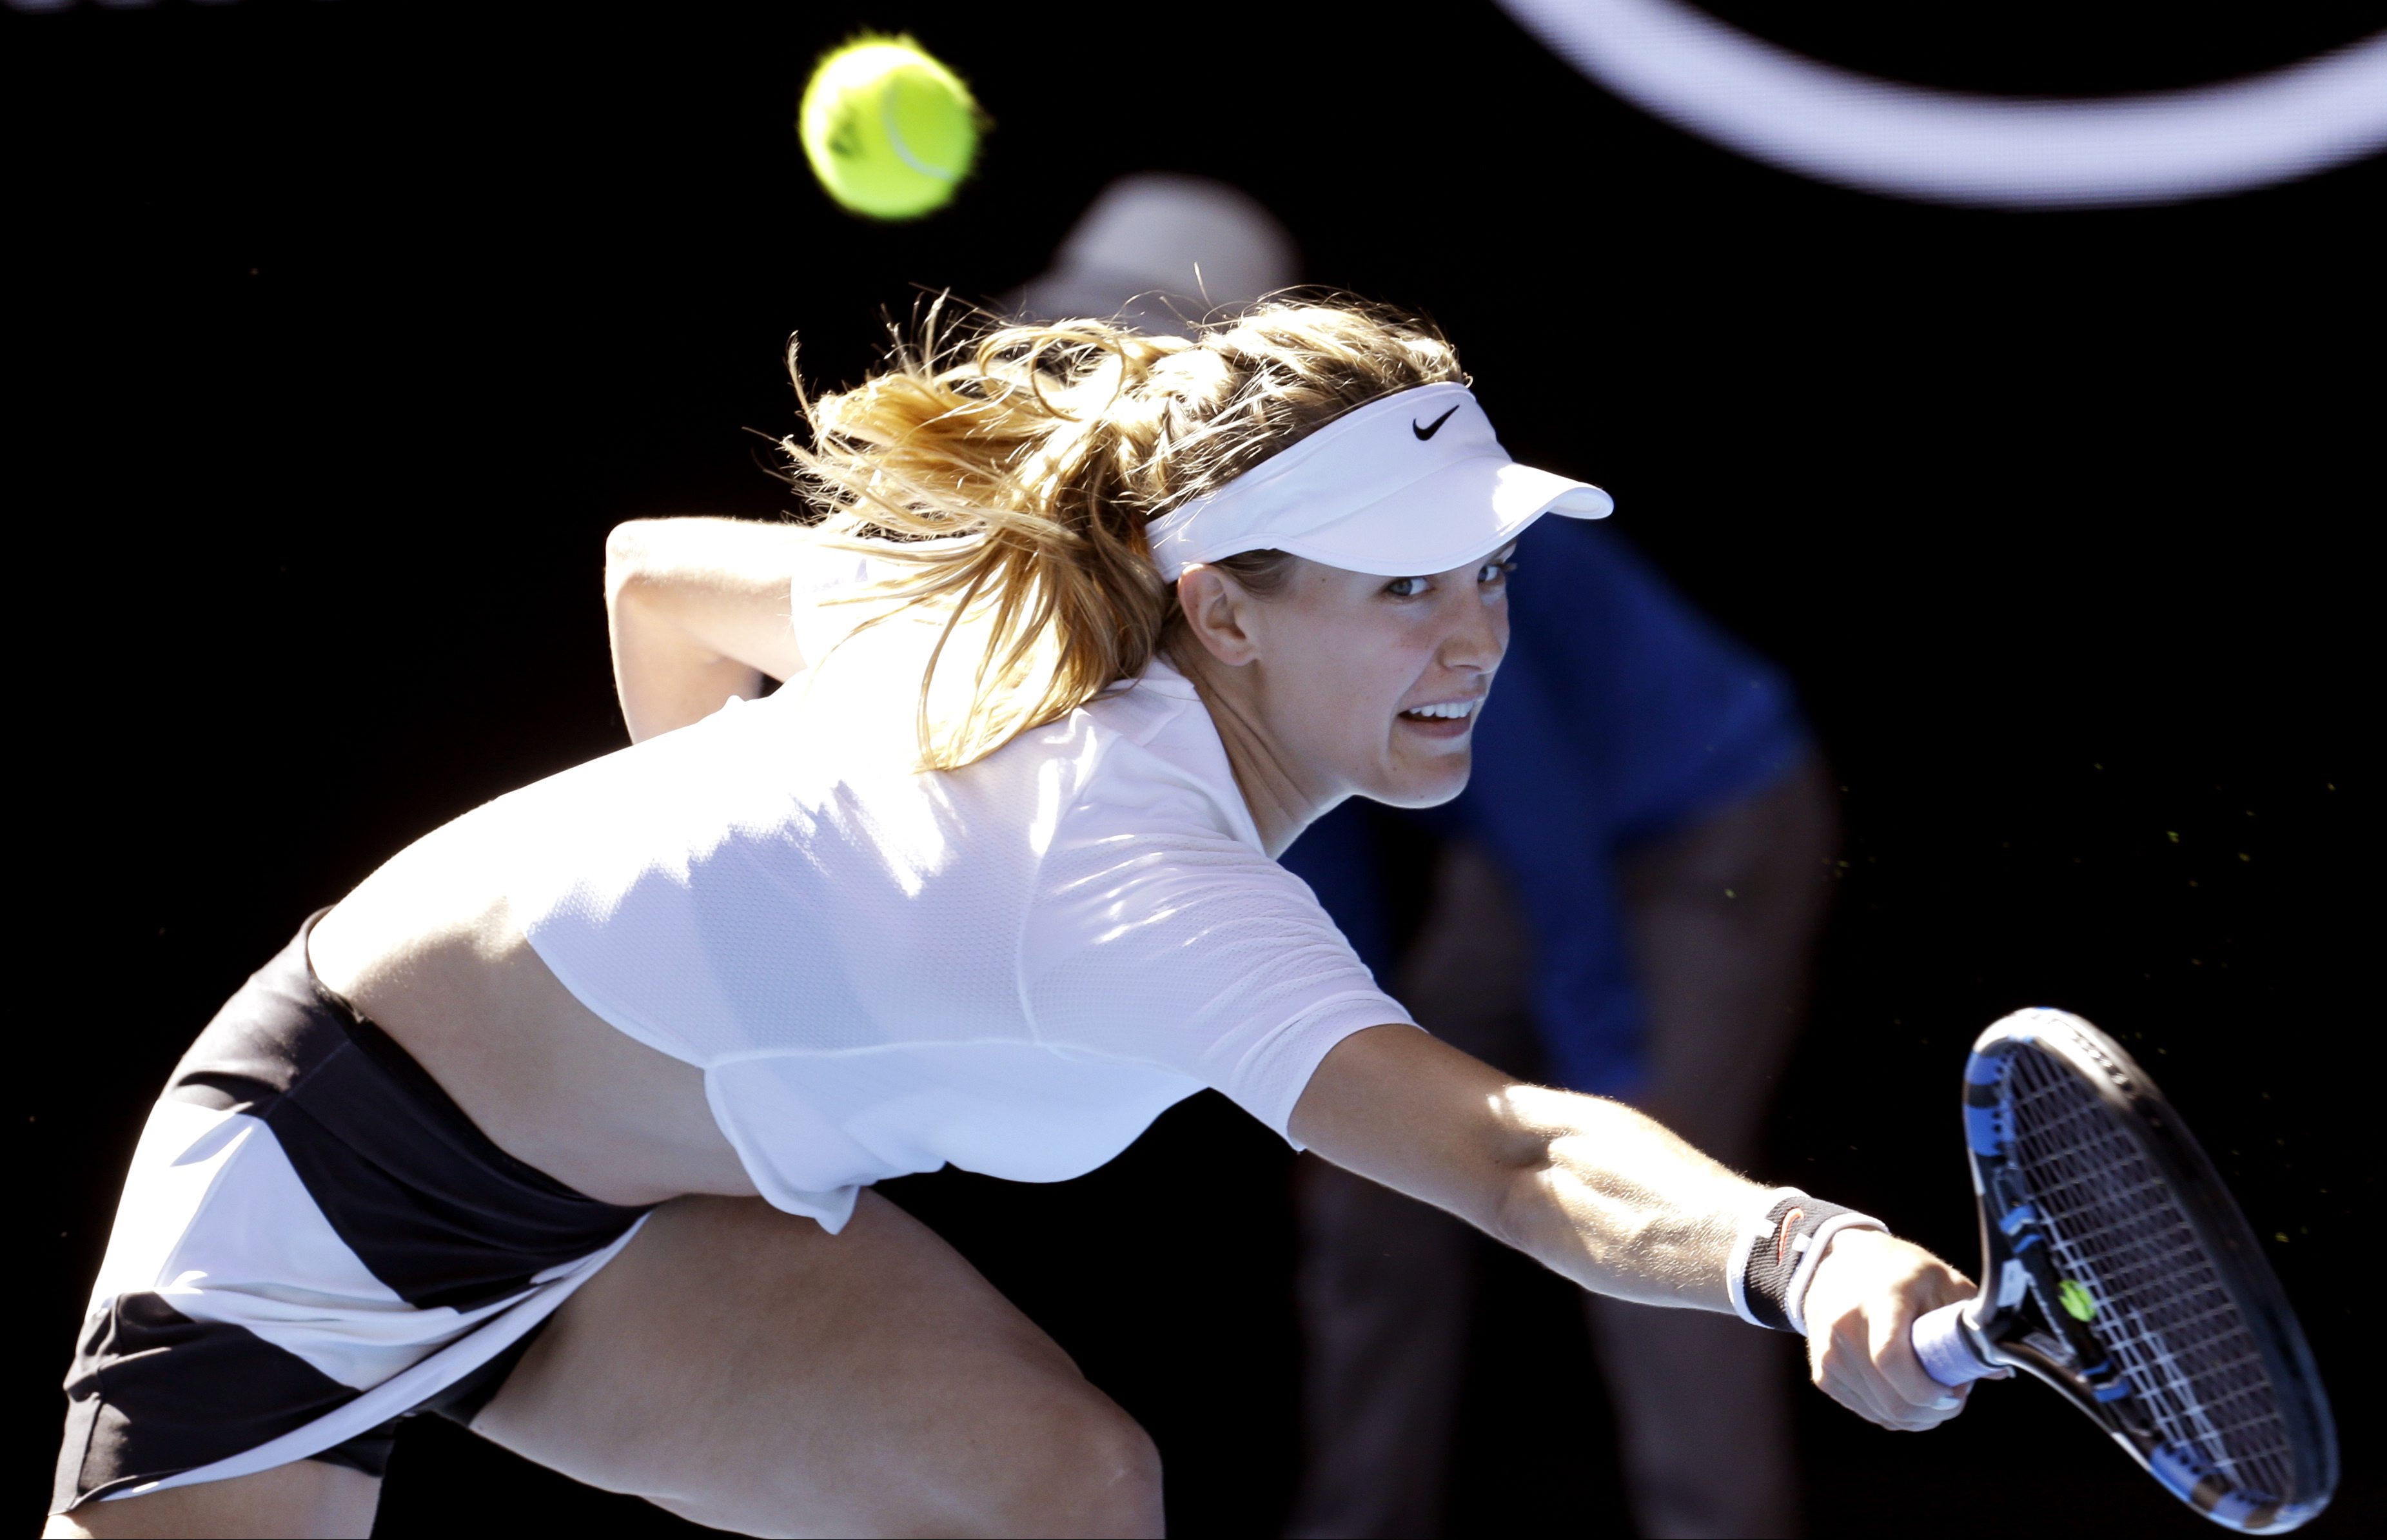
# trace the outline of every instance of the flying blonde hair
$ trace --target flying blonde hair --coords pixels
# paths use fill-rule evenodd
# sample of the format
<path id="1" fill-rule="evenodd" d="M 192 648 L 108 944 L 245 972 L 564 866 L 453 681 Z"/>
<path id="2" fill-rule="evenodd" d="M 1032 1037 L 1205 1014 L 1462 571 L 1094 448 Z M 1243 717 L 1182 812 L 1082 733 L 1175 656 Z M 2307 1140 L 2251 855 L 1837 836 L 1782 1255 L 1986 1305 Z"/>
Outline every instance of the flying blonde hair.
<path id="1" fill-rule="evenodd" d="M 974 313 L 949 323 L 941 299 L 894 348 L 885 367 L 852 388 L 812 399 L 795 381 L 811 442 L 781 441 L 825 537 L 891 562 L 897 574 L 878 590 L 900 612 L 927 610 L 945 626 L 921 681 L 917 724 L 924 766 L 957 768 L 1084 704 L 1172 645 L 1183 618 L 1151 558 L 1143 526 L 1189 499 L 1208 492 L 1348 411 L 1397 390 L 1465 378 L 1451 345 L 1426 321 L 1377 303 L 1336 297 L 1275 297 L 1231 320 L 1196 325 L 1191 337 L 1156 335 L 1093 319 L 1013 325 Z M 965 619 L 982 640 L 963 709 L 932 721 L 929 686 Z M 1218 562 L 1262 595 L 1282 580 L 1282 553 L 1257 551 Z"/>

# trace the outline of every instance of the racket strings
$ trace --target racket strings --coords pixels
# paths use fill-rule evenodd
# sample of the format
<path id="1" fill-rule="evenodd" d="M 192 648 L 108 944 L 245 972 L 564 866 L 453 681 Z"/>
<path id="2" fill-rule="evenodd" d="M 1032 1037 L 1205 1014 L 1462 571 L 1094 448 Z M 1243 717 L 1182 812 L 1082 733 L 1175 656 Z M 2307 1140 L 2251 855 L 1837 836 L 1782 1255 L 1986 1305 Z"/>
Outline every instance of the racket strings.
<path id="1" fill-rule="evenodd" d="M 2096 1312 L 2087 1323 L 2116 1356 L 2136 1396 L 2165 1442 L 2191 1451 L 2240 1491 L 2277 1500 L 2293 1485 L 2290 1437 L 2254 1340 L 2166 1184 L 2094 1092 L 2069 1067 L 2031 1048 L 2014 1053 L 2009 1080 L 2016 1164 L 2037 1207 L 2059 1276 L 2083 1286 Z M 2051 1314 L 2065 1302 L 2042 1299 Z"/>

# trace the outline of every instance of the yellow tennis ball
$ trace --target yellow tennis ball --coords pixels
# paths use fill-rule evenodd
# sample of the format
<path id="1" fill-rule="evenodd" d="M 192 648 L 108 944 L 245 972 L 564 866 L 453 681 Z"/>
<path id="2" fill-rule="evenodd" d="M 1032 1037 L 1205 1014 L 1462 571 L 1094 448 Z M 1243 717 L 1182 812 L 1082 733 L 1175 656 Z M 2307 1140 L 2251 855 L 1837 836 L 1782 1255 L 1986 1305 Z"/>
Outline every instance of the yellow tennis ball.
<path id="1" fill-rule="evenodd" d="M 860 39 L 824 56 L 804 90 L 797 125 L 808 160 L 824 187 L 838 203 L 853 211 L 882 220 L 914 219 L 947 203 L 974 163 L 980 119 L 971 94 L 956 75 L 907 37 Z"/>

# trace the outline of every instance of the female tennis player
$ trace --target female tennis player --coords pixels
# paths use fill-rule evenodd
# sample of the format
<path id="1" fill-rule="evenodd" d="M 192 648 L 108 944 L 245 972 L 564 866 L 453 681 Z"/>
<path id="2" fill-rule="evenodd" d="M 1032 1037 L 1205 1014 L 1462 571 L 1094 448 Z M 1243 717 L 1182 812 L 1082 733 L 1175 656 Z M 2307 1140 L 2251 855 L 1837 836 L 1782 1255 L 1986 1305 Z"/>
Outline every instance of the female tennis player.
<path id="1" fill-rule="evenodd" d="M 1806 1332 L 1815 1382 L 1885 1427 L 1928 1428 L 1958 1409 L 1908 1347 L 1911 1319 L 1970 1291 L 1939 1260 L 1838 1205 L 1742 1180 L 1621 1104 L 1515 1083 L 1411 1026 L 1275 855 L 1344 797 L 1430 805 L 1458 793 L 1505 647 L 1509 547 L 1541 514 L 1603 517 L 1605 493 L 1509 461 L 1443 338 L 1417 321 L 1359 302 L 1282 302 L 1178 340 L 1091 323 L 1003 329 L 903 353 L 856 389 L 807 404 L 810 442 L 788 448 L 818 517 L 808 526 L 676 520 L 617 533 L 608 589 L 620 695 L 636 746 L 504 796 L 420 839 L 299 932 L 200 1033 L 145 1125 L 74 1359 L 52 1534 L 365 1534 L 398 1418 L 434 1409 L 546 1466 L 719 1528 L 755 1534 L 1157 1534 L 1160 1465 L 1148 1437 L 938 1237 L 868 1190 L 883 1178 L 950 1165 L 1021 1180 L 1056 1180 L 1102 1166 L 1175 1101 L 1214 1086 L 1295 1144 L 1469 1220 L 1594 1291 Z"/>

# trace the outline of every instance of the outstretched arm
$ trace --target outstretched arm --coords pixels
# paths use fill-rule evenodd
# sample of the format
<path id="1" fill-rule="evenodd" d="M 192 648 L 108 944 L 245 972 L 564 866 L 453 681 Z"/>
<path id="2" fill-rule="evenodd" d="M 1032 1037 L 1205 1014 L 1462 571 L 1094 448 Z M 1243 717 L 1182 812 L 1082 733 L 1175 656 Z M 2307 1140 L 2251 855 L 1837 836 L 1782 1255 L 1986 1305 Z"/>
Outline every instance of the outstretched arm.
<path id="1" fill-rule="evenodd" d="M 605 591 L 617 694 L 633 742 L 701 720 L 736 696 L 752 698 L 764 675 L 784 680 L 805 667 L 789 617 L 789 587 L 810 547 L 810 533 L 803 526 L 718 518 L 687 517 L 630 522 L 618 526 L 608 536 Z"/>
<path id="2" fill-rule="evenodd" d="M 1390 1026 L 1356 1033 L 1338 1045 L 1317 1070 L 1293 1115 L 1293 1136 L 1335 1164 L 1452 1212 L 1594 1292 L 1650 1304 L 1730 1311 L 1726 1268 L 1739 1228 L 1762 1203 L 1766 1191 L 1718 1165 L 1654 1121 L 1620 1103 L 1520 1083 L 1416 1029 Z M 1873 1231 L 1843 1231 L 1831 1240 L 1805 1296 L 1811 1365 L 1815 1383 L 1853 1410 L 1889 1428 L 1924 1429 L 1953 1414 L 1963 1403 L 1926 1377 L 1907 1342 L 1913 1317 L 1972 1293 L 1960 1275 L 1922 1249 Z"/>

